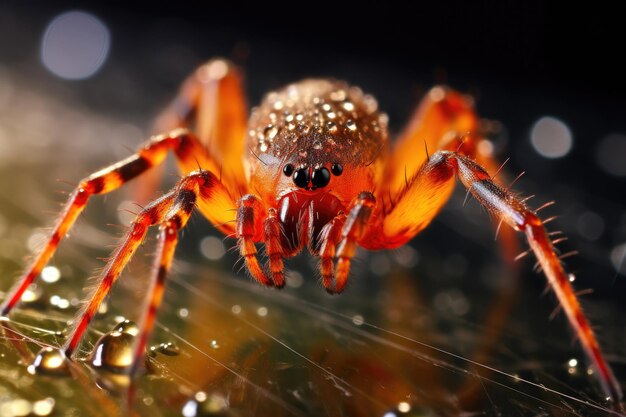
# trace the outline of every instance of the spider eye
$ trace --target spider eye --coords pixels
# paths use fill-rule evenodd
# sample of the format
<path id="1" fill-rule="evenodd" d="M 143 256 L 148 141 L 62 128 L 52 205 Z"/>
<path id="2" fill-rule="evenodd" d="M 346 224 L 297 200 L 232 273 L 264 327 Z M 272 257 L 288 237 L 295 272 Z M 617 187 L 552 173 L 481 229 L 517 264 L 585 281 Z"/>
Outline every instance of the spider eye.
<path id="1" fill-rule="evenodd" d="M 314 188 L 319 188 L 325 187 L 329 183 L 330 179 L 330 173 L 326 167 L 322 167 L 314 170 L 313 172 L 311 180 Z"/>
<path id="2" fill-rule="evenodd" d="M 300 188 L 306 188 L 308 185 L 310 179 L 308 169 L 304 168 L 303 168 L 296 170 L 293 176 L 293 180 L 295 185 Z"/>
<path id="3" fill-rule="evenodd" d="M 294 166 L 291 164 L 286 164 L 283 169 L 283 173 L 288 177 L 289 177 L 293 174 L 294 170 Z"/>
<path id="4" fill-rule="evenodd" d="M 336 176 L 340 176 L 341 175 L 343 171 L 343 166 L 340 164 L 336 163 L 331 166 L 331 170 L 332 174 Z"/>

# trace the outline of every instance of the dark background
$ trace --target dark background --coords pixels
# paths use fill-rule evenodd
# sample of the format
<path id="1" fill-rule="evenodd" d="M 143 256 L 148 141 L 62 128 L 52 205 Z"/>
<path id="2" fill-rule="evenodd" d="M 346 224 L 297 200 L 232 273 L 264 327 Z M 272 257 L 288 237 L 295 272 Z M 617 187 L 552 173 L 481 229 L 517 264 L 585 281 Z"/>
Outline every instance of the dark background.
<path id="1" fill-rule="evenodd" d="M 412 9 L 387 2 L 346 5 L 335 2 L 257 2 L 252 5 L 235 2 L 63 2 L 59 1 L 31 2 L 0 2 L 0 64 L 30 81 L 33 90 L 42 91 L 95 114 L 136 125 L 148 133 L 153 116 L 171 99 L 181 81 L 200 63 L 219 54 L 233 60 L 244 68 L 251 106 L 267 91 L 303 77 L 327 76 L 345 79 L 374 94 L 391 119 L 391 131 L 399 131 L 422 95 L 433 84 L 442 82 L 475 95 L 480 115 L 503 123 L 505 131 L 497 140 L 499 159 L 512 158 L 506 168 L 514 175 L 523 170 L 528 174 L 515 186 L 526 194 L 538 194 L 536 207 L 555 197 L 558 207 L 544 216 L 563 215 L 555 225 L 573 239 L 565 244 L 564 251 L 578 249 L 581 255 L 568 261 L 568 269 L 577 273 L 577 288 L 594 287 L 595 293 L 584 298 L 596 303 L 594 324 L 603 324 L 603 344 L 617 370 L 619 379 L 624 382 L 623 335 L 626 284 L 608 260 L 610 250 L 626 241 L 626 179 L 607 175 L 595 160 L 596 143 L 611 132 L 626 134 L 626 29 L 623 12 L 616 6 L 596 2 L 582 6 L 547 4 L 543 2 L 494 2 L 424 3 L 412 5 Z M 475 269 L 498 262 L 491 228 L 486 227 L 486 216 L 474 203 L 462 210 L 457 200 L 413 243 L 423 258 L 411 274 L 427 278 L 418 285 L 428 306 L 432 288 L 460 287 L 479 306 L 477 316 L 468 318 L 472 323 L 480 321 L 480 292 L 494 289 L 475 280 Z M 111 29 L 111 48 L 107 62 L 95 76 L 83 81 L 62 81 L 43 68 L 38 55 L 43 29 L 56 14 L 80 8 L 97 16 Z M 528 338 L 540 342 L 553 339 L 571 351 L 564 318 L 548 326 L 549 311 L 554 305 L 553 299 L 539 298 L 546 281 L 528 272 L 527 295 L 513 315 L 537 331 Z M 550 161 L 535 153 L 528 139 L 532 124 L 546 114 L 566 121 L 574 134 L 574 148 L 566 157 Z M 585 210 L 597 213 L 605 220 L 604 233 L 592 242 L 577 232 L 577 221 Z M 346 302 L 378 292 L 374 279 L 353 280 Z M 470 272 L 447 276 L 444 269 L 450 254 L 464 254 Z M 183 258 L 191 258 L 202 232 L 189 228 L 181 245 L 194 250 L 180 253 Z M 63 155 L 77 161 L 83 175 L 98 167 L 91 163 L 96 157 Z M 547 369 L 564 361 L 560 355 L 552 364 L 544 358 Z M 367 272 L 367 258 L 354 275 Z M 57 171 L 70 171 L 73 164 L 67 163 Z M 527 301 L 542 307 L 536 311 L 528 308 Z M 529 271 L 533 262 L 527 260 L 522 266 Z M 553 336 L 554 329 L 562 330 L 563 335 Z"/>

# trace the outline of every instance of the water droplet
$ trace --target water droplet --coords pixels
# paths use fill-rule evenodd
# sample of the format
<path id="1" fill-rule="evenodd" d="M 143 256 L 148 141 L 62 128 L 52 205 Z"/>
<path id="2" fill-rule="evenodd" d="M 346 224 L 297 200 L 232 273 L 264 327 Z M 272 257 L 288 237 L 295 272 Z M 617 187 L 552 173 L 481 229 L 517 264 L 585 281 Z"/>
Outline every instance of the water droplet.
<path id="1" fill-rule="evenodd" d="M 347 111 L 354 111 L 355 107 L 353 103 L 348 101 L 347 101 L 342 104 L 343 109 Z"/>
<path id="2" fill-rule="evenodd" d="M 336 101 L 342 101 L 346 99 L 347 95 L 345 91 L 346 90 L 335 90 L 337 91 L 333 91 L 330 95 L 331 100 Z"/>
<path id="3" fill-rule="evenodd" d="M 187 318 L 189 316 L 189 312 L 188 309 L 184 308 L 182 308 L 178 310 L 178 313 L 179 317 L 183 318 Z"/>
<path id="4" fill-rule="evenodd" d="M 42 300 L 43 291 L 35 285 L 32 285 L 22 294 L 21 301 L 24 304 L 32 305 L 37 304 Z"/>
<path id="5" fill-rule="evenodd" d="M 336 117 L 336 113 L 331 111 L 327 113 L 327 117 L 330 119 L 335 119 Z"/>
<path id="6" fill-rule="evenodd" d="M 284 106 L 284 104 L 283 102 L 279 100 L 280 101 L 276 101 L 273 106 L 275 110 L 282 110 Z"/>
<path id="7" fill-rule="evenodd" d="M 365 95 L 363 99 L 364 102 L 366 107 L 366 111 L 370 114 L 375 112 L 378 108 L 378 104 L 376 100 L 373 96 L 369 95 Z"/>
<path id="8" fill-rule="evenodd" d="M 210 347 L 213 349 L 219 349 L 220 346 L 217 340 L 211 340 L 210 343 Z"/>
<path id="9" fill-rule="evenodd" d="M 57 282 L 60 278 L 61 275 L 59 269 L 53 266 L 47 266 L 42 270 L 41 275 L 41 277 L 44 282 L 48 283 L 52 283 Z"/>
<path id="10" fill-rule="evenodd" d="M 261 145 L 259 147 L 260 152 L 266 152 L 268 149 L 268 145 L 265 143 L 261 143 Z"/>
<path id="11" fill-rule="evenodd" d="M 55 404 L 55 400 L 49 397 L 42 400 L 37 401 L 32 404 L 32 413 L 36 416 L 47 416 L 51 414 L 54 409 Z"/>
<path id="12" fill-rule="evenodd" d="M 314 142 L 313 140 L 312 148 L 316 150 L 320 150 L 322 147 L 322 145 L 320 141 L 319 140 L 315 140 Z"/>
<path id="13" fill-rule="evenodd" d="M 326 111 L 324 112 L 328 112 L 332 109 L 330 105 L 326 103 L 322 105 L 322 110 Z"/>
<path id="14" fill-rule="evenodd" d="M 302 121 L 304 118 L 303 114 L 301 113 L 297 113 L 296 116 L 296 121 Z"/>
<path id="15" fill-rule="evenodd" d="M 136 323 L 127 319 L 123 319 L 123 320 L 118 322 L 111 332 L 125 333 L 136 337 L 139 333 L 139 328 Z"/>
<path id="16" fill-rule="evenodd" d="M 33 375 L 38 374 L 42 375 L 63 376 L 69 374 L 68 360 L 64 353 L 60 349 L 56 349 L 51 347 L 45 347 L 39 351 L 32 364 L 28 366 L 27 371 Z"/>
<path id="17" fill-rule="evenodd" d="M 336 124 L 333 122 L 328 122 L 327 125 L 328 132 L 335 134 L 338 130 Z"/>
<path id="18" fill-rule="evenodd" d="M 172 342 L 164 342 L 154 346 L 150 346 L 150 352 L 151 356 L 156 356 L 157 352 L 163 354 L 167 356 L 177 356 L 180 354 L 180 350 L 178 346 Z"/>
<path id="19" fill-rule="evenodd" d="M 352 120 L 350 119 L 346 121 L 346 126 L 349 130 L 354 131 L 357 129 L 356 123 Z"/>
<path id="20" fill-rule="evenodd" d="M 237 315 L 241 313 L 242 309 L 240 305 L 233 305 L 231 308 L 232 313 Z"/>
<path id="21" fill-rule="evenodd" d="M 273 125 L 269 125 L 265 128 L 264 133 L 264 135 L 265 139 L 270 141 L 271 143 L 278 133 L 279 129 L 275 126 Z"/>
<path id="22" fill-rule="evenodd" d="M 287 128 L 292 131 L 293 130 L 297 127 L 296 126 L 294 123 L 288 123 Z"/>
<path id="23" fill-rule="evenodd" d="M 90 362 L 93 367 L 113 372 L 118 372 L 123 371 L 130 367 L 133 363 L 134 357 L 134 351 L 133 346 L 136 337 L 132 334 L 114 330 L 102 336 L 97 342 L 93 352 L 89 359 Z"/>
<path id="24" fill-rule="evenodd" d="M 265 307 L 259 307 L 257 310 L 257 315 L 261 316 L 259 317 L 263 317 L 267 316 L 268 312 L 268 309 Z"/>
<path id="25" fill-rule="evenodd" d="M 227 398 L 223 395 L 219 393 L 214 393 L 208 396 L 205 392 L 199 391 L 183 406 L 182 413 L 183 417 L 188 417 L 219 416 L 226 415 L 229 406 Z"/>
<path id="26" fill-rule="evenodd" d="M 285 121 L 288 122 L 293 122 L 295 118 L 294 115 L 288 112 L 286 112 L 285 115 Z"/>
<path id="27" fill-rule="evenodd" d="M 362 315 L 358 314 L 352 317 L 352 321 L 354 325 L 360 326 L 364 324 L 364 319 Z"/>

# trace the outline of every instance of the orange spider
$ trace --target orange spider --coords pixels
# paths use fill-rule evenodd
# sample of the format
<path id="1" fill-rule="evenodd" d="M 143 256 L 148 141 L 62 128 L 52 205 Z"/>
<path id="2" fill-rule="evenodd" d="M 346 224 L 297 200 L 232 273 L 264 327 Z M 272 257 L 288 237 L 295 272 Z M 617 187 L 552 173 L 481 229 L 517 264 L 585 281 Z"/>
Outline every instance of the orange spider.
<path id="1" fill-rule="evenodd" d="M 239 72 L 224 60 L 214 60 L 202 66 L 185 81 L 177 98 L 158 119 L 157 127 L 169 133 L 151 138 L 137 153 L 82 180 L 70 197 L 46 243 L 1 307 L 0 315 L 7 316 L 44 267 L 93 194 L 106 194 L 163 162 L 169 150 L 175 154 L 183 177 L 171 191 L 142 209 L 100 275 L 98 285 L 77 318 L 62 352 L 69 358 L 76 351 L 92 318 L 153 224 L 161 228 L 149 307 L 145 313 L 135 352 L 135 365 L 141 357 L 163 295 L 164 281 L 171 264 L 179 233 L 196 207 L 224 234 L 237 237 L 239 250 L 252 277 L 264 286 L 284 287 L 285 281 L 283 259 L 297 254 L 305 247 L 319 259 L 323 286 L 330 293 L 340 293 L 345 287 L 356 245 L 372 250 L 394 248 L 405 244 L 430 223 L 450 197 L 456 176 L 490 213 L 516 230 L 524 233 L 583 348 L 596 370 L 601 385 L 608 398 L 617 401 L 622 398 L 621 390 L 584 315 L 543 223 L 524 201 L 494 180 L 485 170 L 498 168 L 490 155 L 476 151 L 480 137 L 471 100 L 442 86 L 431 89 L 392 150 L 389 146 L 386 115 L 378 111 L 376 101 L 357 88 L 338 81 L 319 79 L 304 80 L 267 95 L 246 124 L 246 108 Z M 267 269 L 258 264 L 256 244 L 263 242 L 268 259 Z M 184 128 L 194 123 L 196 134 Z"/>

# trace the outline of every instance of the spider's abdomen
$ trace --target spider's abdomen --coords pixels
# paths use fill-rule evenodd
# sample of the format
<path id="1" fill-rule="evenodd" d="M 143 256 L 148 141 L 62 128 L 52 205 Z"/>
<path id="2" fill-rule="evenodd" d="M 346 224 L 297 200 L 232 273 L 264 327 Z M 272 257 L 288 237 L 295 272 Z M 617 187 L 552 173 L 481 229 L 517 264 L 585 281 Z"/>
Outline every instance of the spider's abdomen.
<path id="1" fill-rule="evenodd" d="M 294 169 L 313 172 L 325 166 L 329 171 L 334 163 L 341 165 L 346 174 L 342 177 L 332 178 L 329 185 L 342 201 L 352 199 L 353 188 L 360 191 L 373 187 L 382 161 L 387 153 L 387 116 L 379 112 L 377 102 L 372 96 L 366 95 L 359 88 L 350 86 L 344 82 L 320 79 L 308 79 L 288 86 L 278 91 L 269 93 L 258 108 L 253 109 L 249 122 L 247 146 L 250 151 L 248 158 L 253 189 L 261 194 L 265 200 L 278 198 L 294 188 L 294 182 L 282 174 L 285 165 L 290 164 Z"/>

